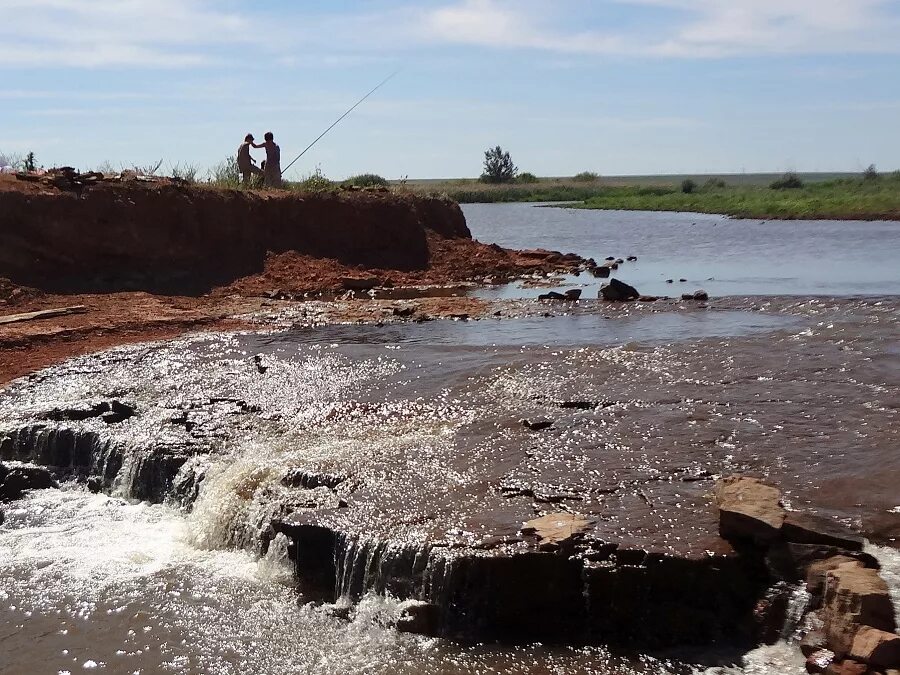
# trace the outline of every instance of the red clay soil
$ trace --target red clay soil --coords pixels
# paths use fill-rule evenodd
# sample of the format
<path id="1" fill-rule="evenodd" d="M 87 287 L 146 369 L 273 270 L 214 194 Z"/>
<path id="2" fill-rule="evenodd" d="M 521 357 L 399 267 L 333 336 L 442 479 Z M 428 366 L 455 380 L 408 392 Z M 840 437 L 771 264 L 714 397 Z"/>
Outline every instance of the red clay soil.
<path id="1" fill-rule="evenodd" d="M 260 309 L 277 290 L 285 294 L 340 291 L 353 286 L 355 279 L 384 286 L 439 285 L 490 278 L 498 282 L 528 273 L 575 269 L 585 262 L 579 258 L 546 251 L 512 251 L 472 240 L 458 205 L 448 200 L 404 194 L 363 192 L 300 195 L 296 193 L 227 190 L 162 183 L 105 183 L 80 190 L 63 190 L 0 175 L 0 316 L 62 306 L 85 305 L 86 313 L 0 325 L 0 384 L 69 357 L 121 344 L 172 337 L 190 330 L 240 328 L 243 324 L 230 317 Z M 451 298 L 434 305 L 438 315 L 456 313 Z"/>

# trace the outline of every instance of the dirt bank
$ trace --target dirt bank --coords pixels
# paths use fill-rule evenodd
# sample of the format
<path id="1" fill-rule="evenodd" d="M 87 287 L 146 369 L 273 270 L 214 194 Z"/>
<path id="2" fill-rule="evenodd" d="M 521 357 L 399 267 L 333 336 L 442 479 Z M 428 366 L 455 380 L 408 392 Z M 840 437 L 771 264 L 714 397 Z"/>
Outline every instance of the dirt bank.
<path id="1" fill-rule="evenodd" d="M 0 175 L 0 316 L 71 305 L 85 305 L 86 313 L 0 326 L 0 384 L 68 357 L 127 342 L 171 337 L 187 330 L 241 327 L 232 317 L 258 310 L 271 298 L 299 298 L 378 286 L 438 285 L 468 281 L 503 281 L 521 274 L 576 269 L 585 263 L 580 258 L 546 251 L 513 251 L 473 241 L 458 205 L 448 200 L 404 194 L 362 191 L 311 194 L 231 190 L 181 185 L 172 182 L 104 181 L 92 186 L 67 189 Z M 454 314 L 453 303 L 444 299 L 435 314 Z"/>

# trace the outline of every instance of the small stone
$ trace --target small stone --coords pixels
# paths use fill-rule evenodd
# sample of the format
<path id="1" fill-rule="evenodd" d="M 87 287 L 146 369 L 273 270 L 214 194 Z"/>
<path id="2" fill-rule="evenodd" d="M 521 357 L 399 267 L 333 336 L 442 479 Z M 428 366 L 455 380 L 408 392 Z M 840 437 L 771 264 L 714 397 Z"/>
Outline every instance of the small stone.
<path id="1" fill-rule="evenodd" d="M 673 279 L 667 279 L 664 283 L 671 284 L 673 283 Z"/>
<path id="2" fill-rule="evenodd" d="M 636 257 L 638 256 L 630 255 L 625 259 L 628 261 L 635 261 L 639 258 Z"/>
<path id="3" fill-rule="evenodd" d="M 524 426 L 533 431 L 540 431 L 552 427 L 554 421 L 547 419 L 532 420 L 524 419 L 520 421 Z"/>

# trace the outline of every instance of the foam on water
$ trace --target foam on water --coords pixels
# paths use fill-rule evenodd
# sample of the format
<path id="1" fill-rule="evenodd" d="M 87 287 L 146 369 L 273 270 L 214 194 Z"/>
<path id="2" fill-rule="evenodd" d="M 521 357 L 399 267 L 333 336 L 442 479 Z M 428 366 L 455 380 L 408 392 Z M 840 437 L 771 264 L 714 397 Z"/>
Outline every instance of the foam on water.
<path id="1" fill-rule="evenodd" d="M 679 666 L 647 658 L 634 661 L 612 657 L 603 649 L 547 649 L 539 645 L 501 650 L 478 645 L 466 647 L 444 641 L 397 633 L 393 628 L 400 605 L 391 599 L 368 595 L 352 608 L 297 604 L 283 541 L 274 540 L 266 558 L 258 559 L 243 551 L 208 550 L 192 546 L 191 522 L 174 509 L 67 489 L 34 492 L 7 512 L 7 521 L 0 530 L 6 554 L 0 560 L 0 633 L 4 634 L 5 673 L 76 672 L 87 669 L 118 673 L 354 673 L 510 673 L 531 670 L 546 673 L 657 673 L 684 672 Z M 37 639 L 41 643 L 38 652 L 31 649 Z"/>

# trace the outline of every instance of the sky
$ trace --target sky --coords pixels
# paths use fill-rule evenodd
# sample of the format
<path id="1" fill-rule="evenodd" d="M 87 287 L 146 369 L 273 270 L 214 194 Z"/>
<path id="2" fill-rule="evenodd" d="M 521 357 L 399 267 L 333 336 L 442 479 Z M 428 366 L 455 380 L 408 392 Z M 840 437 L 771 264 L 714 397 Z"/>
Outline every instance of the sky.
<path id="1" fill-rule="evenodd" d="M 0 0 L 0 153 L 34 152 L 39 164 L 93 168 L 106 162 L 117 167 L 163 162 L 163 170 L 182 164 L 206 169 L 233 153 L 245 134 L 274 131 L 285 165 L 358 99 L 391 73 L 399 72 L 314 147 L 285 175 L 291 179 L 319 170 L 332 179 L 370 171 L 392 179 L 478 176 L 485 148 L 501 144 L 521 170 L 552 177 L 592 170 L 603 175 L 809 171 L 858 171 L 873 163 L 881 170 L 900 170 L 900 0 L 359 0 L 266 0 Z"/>

